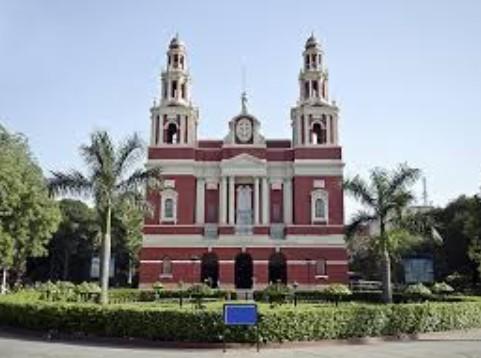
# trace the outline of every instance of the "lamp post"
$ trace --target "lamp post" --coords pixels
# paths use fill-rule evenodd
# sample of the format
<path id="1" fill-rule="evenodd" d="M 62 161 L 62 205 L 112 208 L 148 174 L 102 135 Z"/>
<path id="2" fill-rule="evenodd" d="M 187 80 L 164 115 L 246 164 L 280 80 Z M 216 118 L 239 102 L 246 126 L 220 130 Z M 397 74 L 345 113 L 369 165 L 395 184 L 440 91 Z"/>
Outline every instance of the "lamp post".
<path id="1" fill-rule="evenodd" d="M 292 285 L 293 286 L 294 296 L 294 306 L 297 306 L 297 296 L 296 292 L 298 285 L 298 284 L 295 280 Z"/>

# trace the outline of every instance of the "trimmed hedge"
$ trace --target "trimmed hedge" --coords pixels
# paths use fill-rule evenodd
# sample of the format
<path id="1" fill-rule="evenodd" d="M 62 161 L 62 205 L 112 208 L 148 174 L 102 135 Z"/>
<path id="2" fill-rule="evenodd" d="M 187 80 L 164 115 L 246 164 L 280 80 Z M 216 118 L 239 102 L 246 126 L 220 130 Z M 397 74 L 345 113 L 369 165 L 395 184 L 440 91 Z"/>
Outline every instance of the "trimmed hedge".
<path id="1" fill-rule="evenodd" d="M 182 290 L 162 290 L 156 291 L 152 289 L 125 289 L 113 289 L 109 290 L 109 301 L 112 303 L 146 302 L 153 302 L 157 300 L 178 300 L 181 296 L 184 298 L 188 298 L 193 295 L 189 288 Z M 204 295 L 203 298 L 210 299 L 226 299 L 230 295 L 231 299 L 235 299 L 235 292 L 231 292 L 223 290 L 213 290 L 208 294 Z"/>
<path id="2" fill-rule="evenodd" d="M 296 307 L 290 305 L 278 306 L 274 310 L 261 305 L 261 320 L 260 325 L 261 339 L 266 342 L 305 341 L 370 336 L 408 334 L 456 329 L 481 328 L 481 302 L 464 302 L 459 303 L 406 304 L 392 305 L 365 305 L 345 304 L 338 307 L 331 305 L 304 305 Z M 222 322 L 221 305 L 214 305 L 204 310 L 165 308 L 153 305 L 114 305 L 104 306 L 92 304 L 81 304 L 61 302 L 27 302 L 13 296 L 0 298 L 0 325 L 4 325 L 37 330 L 54 330 L 66 333 L 82 332 L 93 335 L 121 337 L 134 337 L 165 341 L 220 342 L 224 327 Z M 235 327 L 226 329 L 226 341 L 243 342 L 253 342 L 255 335 L 254 328 Z"/>

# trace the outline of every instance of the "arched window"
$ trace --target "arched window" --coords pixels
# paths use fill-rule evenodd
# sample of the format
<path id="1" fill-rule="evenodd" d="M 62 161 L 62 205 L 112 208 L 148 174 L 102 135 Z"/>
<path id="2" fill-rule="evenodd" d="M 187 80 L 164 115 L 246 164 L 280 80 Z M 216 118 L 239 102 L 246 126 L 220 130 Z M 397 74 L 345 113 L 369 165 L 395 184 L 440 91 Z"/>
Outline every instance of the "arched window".
<path id="1" fill-rule="evenodd" d="M 316 261 L 316 276 L 326 276 L 327 272 L 326 267 L 326 262 L 324 259 L 320 259 Z"/>
<path id="2" fill-rule="evenodd" d="M 312 134 L 312 143 L 317 144 L 325 144 L 327 141 L 327 131 L 324 125 L 320 122 L 315 122 L 312 126 L 311 132 Z"/>
<path id="3" fill-rule="evenodd" d="M 168 257 L 164 257 L 162 261 L 162 273 L 161 271 L 162 276 L 171 276 L 172 274 L 172 263 L 170 258 Z"/>
<path id="4" fill-rule="evenodd" d="M 326 216 L 326 204 L 324 199 L 322 198 L 317 198 L 315 201 L 315 217 L 318 218 L 325 218 Z"/>
<path id="5" fill-rule="evenodd" d="M 174 214 L 173 216 L 174 204 L 173 199 L 169 198 L 165 200 L 164 207 L 164 217 L 167 219 L 173 218 Z"/>
<path id="6" fill-rule="evenodd" d="M 315 189 L 311 194 L 311 222 L 313 223 L 326 224 L 328 221 L 329 212 L 328 211 L 329 206 L 328 201 L 328 194 L 326 190 L 320 189 Z"/>
<path id="7" fill-rule="evenodd" d="M 177 193 L 174 189 L 168 188 L 161 192 L 161 219 L 160 217 L 161 222 L 177 222 Z"/>
<path id="8" fill-rule="evenodd" d="M 178 128 L 176 124 L 174 123 L 170 123 L 167 128 L 166 133 L 166 143 L 170 144 L 174 144 L 178 143 L 178 136 L 179 138 Z"/>

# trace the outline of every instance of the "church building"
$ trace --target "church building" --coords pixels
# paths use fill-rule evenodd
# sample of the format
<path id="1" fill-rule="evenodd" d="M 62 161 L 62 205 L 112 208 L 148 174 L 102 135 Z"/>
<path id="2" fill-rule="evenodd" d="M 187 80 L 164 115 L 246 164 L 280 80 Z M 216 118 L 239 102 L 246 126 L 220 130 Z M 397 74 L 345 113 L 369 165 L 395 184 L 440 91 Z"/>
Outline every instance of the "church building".
<path id="1" fill-rule="evenodd" d="M 148 198 L 154 212 L 145 221 L 140 266 L 140 287 L 149 287 L 159 281 L 167 288 L 175 288 L 180 281 L 187 285 L 202 282 L 225 289 L 261 289 L 271 282 L 296 283 L 300 289 L 316 288 L 334 282 L 348 282 L 348 264 L 344 236 L 342 148 L 339 143 L 338 128 L 338 106 L 328 98 L 328 78 L 323 49 L 313 35 L 308 38 L 302 54 L 302 68 L 298 77 L 299 95 L 297 103 L 290 111 L 291 139 L 267 139 L 261 129 L 262 119 L 249 112 L 245 92 L 242 96 L 241 111 L 226 123 L 225 136 L 217 139 L 199 139 L 197 133 L 200 121 L 199 112 L 192 102 L 191 84 L 186 47 L 177 36 L 171 40 L 167 53 L 167 65 L 161 76 L 161 94 L 151 109 L 151 130 L 147 167 L 160 167 L 163 183 L 161 188 L 149 191 Z"/>

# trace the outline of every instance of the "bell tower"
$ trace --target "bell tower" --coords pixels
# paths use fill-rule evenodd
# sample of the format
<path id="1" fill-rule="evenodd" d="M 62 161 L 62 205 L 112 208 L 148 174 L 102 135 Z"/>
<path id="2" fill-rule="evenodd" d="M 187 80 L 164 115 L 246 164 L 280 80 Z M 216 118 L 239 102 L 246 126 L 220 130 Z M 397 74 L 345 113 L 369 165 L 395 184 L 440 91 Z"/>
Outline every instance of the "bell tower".
<path id="1" fill-rule="evenodd" d="M 299 98 L 297 102 L 297 106 L 291 109 L 292 140 L 293 146 L 297 147 L 304 146 L 338 146 L 338 109 L 334 101 L 329 102 L 328 85 L 328 73 L 325 65 L 324 52 L 315 37 L 312 35 L 307 39 L 303 53 L 303 66 L 299 75 Z"/>
<path id="2" fill-rule="evenodd" d="M 194 107 L 191 101 L 191 80 L 188 67 L 186 47 L 177 35 L 171 41 L 167 53 L 167 64 L 165 69 L 161 74 L 161 89 L 159 99 L 155 100 L 151 110 L 151 135 L 150 146 L 180 145 L 185 146 L 195 146 L 197 139 L 198 109 Z"/>

